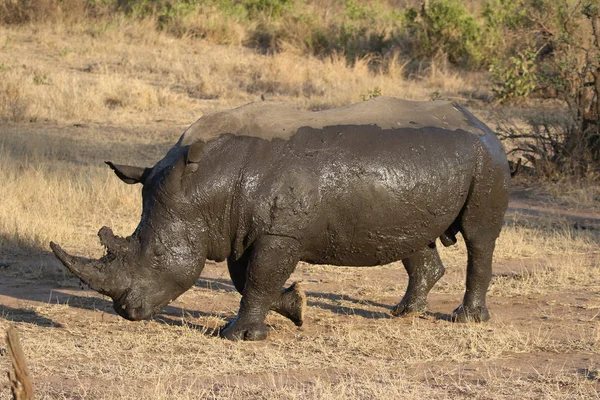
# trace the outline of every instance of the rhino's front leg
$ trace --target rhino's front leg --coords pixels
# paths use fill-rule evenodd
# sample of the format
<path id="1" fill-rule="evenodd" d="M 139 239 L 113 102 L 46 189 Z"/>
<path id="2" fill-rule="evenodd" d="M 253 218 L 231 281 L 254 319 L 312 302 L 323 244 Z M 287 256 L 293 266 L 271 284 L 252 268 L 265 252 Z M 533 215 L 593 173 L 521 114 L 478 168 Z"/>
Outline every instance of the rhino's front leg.
<path id="1" fill-rule="evenodd" d="M 300 245 L 297 240 L 291 238 L 272 235 L 265 235 L 256 241 L 250 250 L 245 284 L 238 314 L 221 332 L 222 336 L 231 340 L 264 340 L 267 336 L 267 327 L 264 320 L 268 312 L 279 299 L 281 295 L 281 288 L 294 270 L 299 260 L 299 251 Z"/>
<path id="2" fill-rule="evenodd" d="M 288 318 L 297 326 L 302 326 L 304 314 L 306 306 L 306 296 L 299 283 L 295 281 L 290 287 L 280 290 L 280 294 L 271 306 L 271 311 L 274 311 Z M 237 260 L 230 256 L 227 261 L 229 273 L 232 281 L 237 291 L 243 295 L 246 282 L 246 278 L 251 250 L 248 250 Z"/>

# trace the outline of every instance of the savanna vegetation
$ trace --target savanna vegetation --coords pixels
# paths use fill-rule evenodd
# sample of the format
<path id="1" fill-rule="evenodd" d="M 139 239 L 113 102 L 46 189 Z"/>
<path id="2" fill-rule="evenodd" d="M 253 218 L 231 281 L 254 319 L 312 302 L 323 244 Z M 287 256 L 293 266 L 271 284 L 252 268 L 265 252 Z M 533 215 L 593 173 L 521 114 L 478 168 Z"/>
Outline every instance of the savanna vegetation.
<path id="1" fill-rule="evenodd" d="M 600 397 L 600 345 L 600 252 L 600 145 L 598 107 L 600 59 L 597 1 L 557 0 L 378 0 L 1 0 L 0 5 L 0 329 L 15 323 L 21 335 L 38 398 L 188 398 L 381 399 L 460 398 L 587 399 Z M 216 337 L 217 329 L 236 313 L 239 300 L 223 265 L 210 263 L 196 285 L 152 321 L 134 324 L 114 315 L 110 302 L 95 292 L 84 291 L 47 250 L 50 239 L 83 256 L 101 256 L 95 232 L 105 224 L 121 235 L 129 235 L 138 223 L 141 204 L 139 188 L 120 183 L 102 161 L 152 166 L 177 139 L 185 127 L 204 114 L 264 98 L 315 111 L 384 95 L 419 100 L 447 99 L 465 104 L 500 134 L 513 161 L 523 159 L 523 167 L 515 177 L 510 210 L 496 251 L 494 277 L 488 296 L 492 320 L 486 324 L 453 325 L 446 320 L 464 292 L 466 253 L 462 244 L 442 250 L 447 273 L 430 294 L 430 313 L 405 319 L 390 318 L 389 311 L 402 295 L 408 281 L 400 263 L 374 268 L 336 268 L 301 264 L 291 279 L 302 281 L 309 298 L 306 325 L 300 330 L 278 315 L 269 315 L 270 339 L 263 343 L 228 343 Z M 0 344 L 0 370 L 7 371 L 10 365 Z M 8 379 L 0 380 L 0 398 L 8 397 Z"/>

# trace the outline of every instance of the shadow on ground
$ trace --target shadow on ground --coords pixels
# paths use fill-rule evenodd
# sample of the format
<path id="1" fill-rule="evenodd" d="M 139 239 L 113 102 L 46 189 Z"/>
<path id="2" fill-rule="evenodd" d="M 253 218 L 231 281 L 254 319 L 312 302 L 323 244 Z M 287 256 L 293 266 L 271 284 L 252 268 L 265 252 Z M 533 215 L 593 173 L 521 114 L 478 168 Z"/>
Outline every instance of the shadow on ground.
<path id="1" fill-rule="evenodd" d="M 40 304 L 66 304 L 70 307 L 91 311 L 98 311 L 116 315 L 113 309 L 113 302 L 107 297 L 100 297 L 93 291 L 85 290 L 83 284 L 78 285 L 82 291 L 81 295 L 64 292 L 77 290 L 77 278 L 68 276 L 68 281 L 63 278 L 63 267 L 50 251 L 4 236 L 0 236 L 0 318 L 14 322 L 32 323 L 39 326 L 61 328 L 61 324 L 36 312 L 33 308 Z M 175 326 L 186 326 L 203 332 L 208 335 L 214 335 L 214 329 L 197 324 L 185 322 L 185 318 L 213 317 L 226 319 L 230 316 L 171 306 L 166 306 L 160 314 L 154 317 L 156 321 Z M 210 290 L 218 290 L 235 291 L 232 285 L 225 280 L 210 278 L 200 278 L 196 285 Z M 36 262 L 36 274 L 29 274 L 29 264 Z"/>
<path id="2" fill-rule="evenodd" d="M 308 297 L 307 306 L 316 307 L 327 310 L 339 315 L 347 315 L 358 316 L 370 319 L 387 319 L 392 318 L 388 310 L 391 310 L 392 306 L 368 300 L 352 298 L 343 294 L 326 293 L 320 292 L 308 291 L 306 293 Z M 335 302 L 343 301 L 352 303 L 352 306 L 345 306 L 329 303 L 322 300 L 324 300 Z M 386 311 L 377 311 L 360 308 L 361 305 L 365 305 L 384 309 Z"/>
<path id="3" fill-rule="evenodd" d="M 13 322 L 20 322 L 34 324 L 41 327 L 54 327 L 63 328 L 62 324 L 55 322 L 48 318 L 41 315 L 33 310 L 22 308 L 14 308 L 2 305 L 0 305 L 0 317 Z"/>
<path id="4" fill-rule="evenodd" d="M 552 229 L 558 227 L 563 228 L 568 227 L 577 230 L 581 230 L 600 231 L 600 218 L 597 214 L 589 213 L 584 210 L 576 210 L 554 205 L 551 203 L 546 203 L 538 198 L 530 198 L 526 191 L 521 188 L 514 188 L 511 192 L 511 197 L 508 209 L 505 218 L 505 224 L 512 225 L 531 226 L 542 229 Z"/>
<path id="5" fill-rule="evenodd" d="M 227 279 L 206 277 L 200 277 L 198 281 L 195 284 L 195 286 L 201 288 L 211 290 L 221 290 L 227 292 L 237 292 L 231 281 Z"/>
<path id="6" fill-rule="evenodd" d="M 577 373 L 582 376 L 591 381 L 600 381 L 600 370 L 598 369 L 583 368 L 577 370 Z"/>

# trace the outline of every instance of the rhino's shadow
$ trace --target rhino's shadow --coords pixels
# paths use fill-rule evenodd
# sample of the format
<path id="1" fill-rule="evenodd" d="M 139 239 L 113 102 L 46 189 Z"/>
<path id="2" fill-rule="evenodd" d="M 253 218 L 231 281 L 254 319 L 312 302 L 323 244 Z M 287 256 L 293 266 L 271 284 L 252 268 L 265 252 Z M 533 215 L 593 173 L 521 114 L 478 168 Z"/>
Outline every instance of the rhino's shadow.
<path id="1" fill-rule="evenodd" d="M 345 295 L 327 293 L 311 292 L 306 292 L 309 297 L 308 305 L 328 310 L 341 315 L 359 316 L 364 318 L 375 319 L 386 319 L 397 318 L 390 314 L 394 306 L 373 301 L 353 298 Z M 345 306 L 335 305 L 318 300 L 325 299 L 329 300 L 350 302 L 354 304 L 380 308 L 385 309 L 380 311 L 371 310 L 367 310 L 352 306 Z M 451 314 L 436 312 L 425 312 L 425 315 L 436 319 L 451 322 Z M 311 296 L 317 297 L 311 301 Z"/>
<path id="2" fill-rule="evenodd" d="M 211 327 L 204 325 L 196 323 L 192 323 L 187 321 L 183 318 L 174 318 L 170 315 L 164 313 L 164 310 L 162 313 L 157 315 L 153 317 L 153 320 L 168 325 L 173 326 L 184 327 L 195 330 L 200 332 L 206 336 L 213 337 L 218 337 L 221 327 Z"/>
<path id="3" fill-rule="evenodd" d="M 308 298 L 307 305 L 312 307 L 316 307 L 327 310 L 340 315 L 349 315 L 358 316 L 371 319 L 387 319 L 392 317 L 387 310 L 391 310 L 392 306 L 368 300 L 358 299 L 341 294 L 328 293 L 308 291 L 306 293 Z M 330 303 L 322 300 L 334 301 L 335 302 L 343 301 L 352 303 L 352 306 L 344 306 Z M 385 309 L 387 311 L 379 311 L 364 309 L 357 306 L 363 305 Z"/>
<path id="4" fill-rule="evenodd" d="M 392 306 L 372 301 L 353 298 L 342 294 L 307 291 L 306 293 L 308 298 L 307 305 L 310 307 L 315 307 L 333 312 L 340 315 L 353 315 L 371 319 L 381 319 L 392 318 L 387 311 L 377 311 L 360 308 L 359 305 L 382 308 L 388 310 L 392 308 Z M 212 290 L 221 290 L 227 292 L 237 292 L 237 291 L 230 280 L 221 278 L 202 277 L 196 282 L 195 286 L 205 289 Z M 330 303 L 322 300 L 334 301 L 332 302 L 343 301 L 354 303 L 352 306 L 343 306 Z"/>
<path id="5" fill-rule="evenodd" d="M 357 316 L 369 319 L 387 319 L 394 318 L 390 312 L 394 305 L 381 303 L 374 301 L 354 298 L 347 295 L 342 294 L 311 291 L 307 291 L 307 305 L 329 311 L 339 315 L 350 316 Z M 230 280 L 221 278 L 202 277 L 196 282 L 195 286 L 201 288 L 211 290 L 221 290 L 227 292 L 237 292 Z M 435 319 L 451 322 L 451 314 L 435 312 L 427 312 L 424 314 Z M 353 304 L 344 306 L 331 303 L 341 301 L 349 302 Z M 376 308 L 384 309 L 379 311 L 361 308 L 360 306 L 376 307 Z M 180 321 L 175 321 L 173 325 L 181 325 Z"/>
<path id="6" fill-rule="evenodd" d="M 183 327 L 199 331 L 208 336 L 218 336 L 218 329 L 188 321 L 194 319 L 212 317 L 220 319 L 228 319 L 228 315 L 217 313 L 209 313 L 197 310 L 194 310 L 168 305 L 159 313 L 152 317 L 152 320 L 169 325 Z M 113 302 L 105 298 L 71 295 L 73 294 L 62 294 L 70 306 L 92 311 L 99 311 L 108 313 L 116 316 L 117 315 L 113 308 Z"/>
<path id="7" fill-rule="evenodd" d="M 353 316 L 357 316 L 370 319 L 387 319 L 394 318 L 390 312 L 395 304 L 385 304 L 374 301 L 354 298 L 347 295 L 342 294 L 311 291 L 307 291 L 307 306 L 330 311 L 338 315 Z M 223 278 L 201 277 L 194 286 L 209 290 L 221 290 L 227 292 L 237 292 L 231 281 Z M 424 314 L 435 319 L 451 322 L 451 314 L 436 312 L 427 312 Z M 331 304 L 331 302 L 338 302 L 343 301 L 353 303 L 351 306 L 346 306 Z M 360 306 L 366 306 L 380 308 L 384 310 L 378 311 L 361 308 Z M 174 321 L 172 325 L 181 325 L 180 321 Z M 190 314 L 194 315 L 195 311 Z"/>
<path id="8" fill-rule="evenodd" d="M 436 312 L 431 312 L 427 311 L 426 313 L 425 311 L 425 315 L 435 318 L 435 319 L 444 321 L 448 322 L 452 322 L 452 316 L 451 314 Z"/>
<path id="9" fill-rule="evenodd" d="M 209 336 L 214 336 L 214 329 L 200 324 L 185 321 L 186 318 L 195 319 L 203 317 L 213 317 L 224 319 L 228 318 L 225 314 L 209 313 L 172 306 L 167 306 L 160 313 L 153 317 L 153 320 L 173 326 L 185 326 L 192 329 L 200 331 Z M 53 289 L 47 299 L 48 303 L 53 304 L 66 304 L 72 307 L 90 311 L 98 311 L 116 316 L 112 301 L 94 296 L 76 295 Z M 63 327 L 61 323 L 56 322 L 49 318 L 41 315 L 32 309 L 24 308 L 16 308 L 0 305 L 0 317 L 4 318 L 10 321 L 17 322 L 31 323 L 43 327 L 55 327 L 59 328 Z M 39 297 L 34 294 L 27 296 L 25 292 L 25 295 L 19 297 L 24 300 L 39 301 Z"/>
<path id="10" fill-rule="evenodd" d="M 0 317 L 12 322 L 16 322 L 31 323 L 41 327 L 55 327 L 62 328 L 63 325 L 52 320 L 51 319 L 41 315 L 37 312 L 31 309 L 23 308 L 17 308 L 9 307 L 4 305 L 0 305 Z"/>
<path id="11" fill-rule="evenodd" d="M 195 284 L 196 287 L 205 289 L 210 290 L 221 290 L 227 292 L 237 292 L 230 279 L 217 278 L 205 277 L 200 277 Z"/>
<path id="12" fill-rule="evenodd" d="M 221 319 L 228 319 L 229 316 L 219 313 L 210 313 L 168 305 L 159 313 L 152 317 L 152 320 L 172 326 L 186 327 L 192 329 L 200 331 L 209 336 L 215 336 L 215 329 L 201 324 L 189 322 L 190 319 L 213 317 Z M 70 306 L 92 311 L 102 311 L 113 315 L 117 315 L 113 308 L 113 302 L 105 298 L 71 295 L 73 294 L 61 294 L 68 302 Z"/>
<path id="13" fill-rule="evenodd" d="M 357 299 L 347 296 L 327 293 L 307 292 L 309 299 L 307 305 L 325 309 L 340 315 L 358 316 L 370 319 L 385 319 L 398 318 L 391 315 L 391 311 L 394 305 L 389 305 L 367 300 Z M 345 306 L 335 305 L 318 300 L 318 298 L 323 298 L 331 300 L 341 300 L 359 305 L 366 305 L 374 307 L 383 308 L 383 311 L 367 310 L 351 306 Z M 451 322 L 451 314 L 436 312 L 431 312 L 427 311 L 424 315 L 431 317 L 437 320 Z M 309 296 L 316 296 L 317 300 L 311 300 Z"/>

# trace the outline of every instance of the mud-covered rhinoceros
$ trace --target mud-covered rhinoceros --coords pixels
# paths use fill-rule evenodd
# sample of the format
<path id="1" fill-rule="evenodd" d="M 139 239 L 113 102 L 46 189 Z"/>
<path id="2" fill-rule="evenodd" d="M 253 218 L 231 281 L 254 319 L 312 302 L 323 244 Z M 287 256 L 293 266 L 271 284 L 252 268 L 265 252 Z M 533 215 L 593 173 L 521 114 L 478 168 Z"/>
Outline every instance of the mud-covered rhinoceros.
<path id="1" fill-rule="evenodd" d="M 271 309 L 302 325 L 306 298 L 297 284 L 282 289 L 298 262 L 352 266 L 374 266 L 402 260 L 409 277 L 407 292 L 391 312 L 396 315 L 425 311 L 427 294 L 445 271 L 436 248 L 437 237 L 447 246 L 455 243 L 458 231 L 464 237 L 468 252 L 466 291 L 461 305 L 452 313 L 455 321 L 484 321 L 490 318 L 484 301 L 492 272 L 492 255 L 508 202 L 509 169 L 504 150 L 492 131 L 460 105 L 444 101 L 417 102 L 381 97 L 354 105 L 320 112 L 305 112 L 266 102 L 254 103 L 232 110 L 204 116 L 188 128 L 163 159 L 150 169 L 107 163 L 125 183 L 142 183 L 143 210 L 138 228 L 127 238 L 117 237 L 105 226 L 98 233 L 107 253 L 99 261 L 69 255 L 53 242 L 50 247 L 65 266 L 92 288 L 113 298 L 116 313 L 130 320 L 148 319 L 192 286 L 199 277 L 206 260 L 227 261 L 231 279 L 242 297 L 238 315 L 220 332 L 228 339 L 260 340 L 268 336 L 264 319 Z"/>

